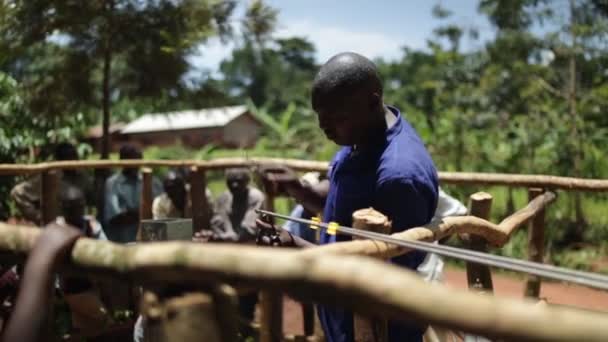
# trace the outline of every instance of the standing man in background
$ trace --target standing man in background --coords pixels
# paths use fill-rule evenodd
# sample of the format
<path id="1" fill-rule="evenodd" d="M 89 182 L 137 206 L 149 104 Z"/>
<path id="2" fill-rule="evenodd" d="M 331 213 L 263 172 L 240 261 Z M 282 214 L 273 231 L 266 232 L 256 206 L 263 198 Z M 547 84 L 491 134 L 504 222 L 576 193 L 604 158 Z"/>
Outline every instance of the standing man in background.
<path id="1" fill-rule="evenodd" d="M 127 167 L 108 178 L 105 185 L 103 225 L 108 240 L 121 243 L 134 242 L 136 239 L 139 221 L 139 212 L 142 181 L 142 176 L 137 167 Z M 125 145 L 119 150 L 120 160 L 141 159 L 142 155 L 140 150 L 134 146 L 130 145 Z M 153 196 L 158 196 L 162 191 L 162 186 L 158 180 L 154 177 L 152 185 Z"/>

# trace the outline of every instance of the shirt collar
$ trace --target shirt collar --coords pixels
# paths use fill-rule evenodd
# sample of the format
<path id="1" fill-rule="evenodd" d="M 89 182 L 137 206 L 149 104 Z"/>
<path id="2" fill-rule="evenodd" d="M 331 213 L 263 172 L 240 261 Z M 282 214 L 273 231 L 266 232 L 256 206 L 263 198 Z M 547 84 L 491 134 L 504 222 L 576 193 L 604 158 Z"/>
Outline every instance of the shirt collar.
<path id="1" fill-rule="evenodd" d="M 360 149 L 355 146 L 348 146 L 347 149 L 348 152 L 347 155 L 359 154 L 360 152 L 367 151 L 371 152 L 383 147 L 395 136 L 401 131 L 402 127 L 402 120 L 400 112 L 397 108 L 389 105 L 385 107 L 389 110 L 385 112 L 385 117 L 387 128 L 385 138 L 369 146 L 364 149 Z"/>

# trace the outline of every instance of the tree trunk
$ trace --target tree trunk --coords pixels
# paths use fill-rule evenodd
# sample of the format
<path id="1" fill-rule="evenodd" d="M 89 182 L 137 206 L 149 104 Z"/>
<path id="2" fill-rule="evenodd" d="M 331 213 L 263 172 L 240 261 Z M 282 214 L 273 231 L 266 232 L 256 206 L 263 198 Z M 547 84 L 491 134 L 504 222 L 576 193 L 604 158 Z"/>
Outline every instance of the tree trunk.
<path id="1" fill-rule="evenodd" d="M 581 174 L 582 154 L 582 143 L 578 126 L 577 99 L 577 79 L 576 75 L 577 71 L 576 60 L 577 36 L 575 28 L 576 22 L 576 7 L 574 0 L 570 0 L 570 18 L 571 51 L 569 56 L 568 101 L 569 112 L 571 119 L 571 139 L 573 151 L 573 176 L 578 178 Z M 582 241 L 582 235 L 586 224 L 582 207 L 581 196 L 579 192 L 574 192 L 575 214 L 575 228 L 574 235 Z"/>
<path id="2" fill-rule="evenodd" d="M 108 159 L 110 150 L 110 137 L 109 133 L 110 119 L 110 105 L 111 87 L 110 83 L 111 73 L 112 51 L 112 44 L 111 46 L 113 25 L 112 20 L 112 16 L 114 9 L 114 1 L 112 0 L 107 2 L 107 6 L 105 16 L 106 25 L 103 46 L 103 91 L 102 108 L 103 114 L 102 127 L 103 131 L 102 136 L 102 142 L 101 159 Z"/>
<path id="3" fill-rule="evenodd" d="M 103 76 L 103 91 L 102 108 L 103 112 L 102 127 L 103 131 L 102 136 L 101 159 L 108 159 L 110 150 L 110 137 L 109 133 L 110 119 L 110 83 L 111 63 L 112 55 L 108 38 L 104 45 Z"/>

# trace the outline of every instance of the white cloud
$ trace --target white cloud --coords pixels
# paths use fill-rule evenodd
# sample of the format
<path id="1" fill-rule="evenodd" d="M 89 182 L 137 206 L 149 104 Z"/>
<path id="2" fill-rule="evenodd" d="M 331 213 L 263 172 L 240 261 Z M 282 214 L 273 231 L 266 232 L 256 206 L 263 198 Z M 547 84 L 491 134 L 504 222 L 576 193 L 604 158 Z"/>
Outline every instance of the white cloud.
<path id="1" fill-rule="evenodd" d="M 406 43 L 400 39 L 382 33 L 353 30 L 342 27 L 328 26 L 321 26 L 306 20 L 297 20 L 290 22 L 277 32 L 277 37 L 285 37 L 302 36 L 307 38 L 314 44 L 317 49 L 317 58 L 319 62 L 323 62 L 339 52 L 350 51 L 359 53 L 369 58 L 382 57 L 386 59 L 398 58 L 401 54 L 401 47 Z M 410 46 L 417 47 L 422 42 L 413 42 Z"/>
<path id="2" fill-rule="evenodd" d="M 369 58 L 381 57 L 385 59 L 393 59 L 401 56 L 401 49 L 405 45 L 415 48 L 423 48 L 425 43 L 424 37 L 415 37 L 410 41 L 406 41 L 401 37 L 397 37 L 382 33 L 360 30 L 353 30 L 344 27 L 319 25 L 307 20 L 290 20 L 287 24 L 282 24 L 274 36 L 278 38 L 297 37 L 305 37 L 313 43 L 317 51 L 317 62 L 322 63 L 339 52 L 350 51 L 359 53 Z M 234 47 L 234 43 L 223 44 L 218 38 L 213 38 L 199 48 L 198 54 L 190 57 L 191 63 L 197 68 L 210 70 L 216 75 L 221 61 L 229 57 Z"/>
<path id="3" fill-rule="evenodd" d="M 231 55 L 231 53 L 234 48 L 234 43 L 232 42 L 222 43 L 219 38 L 214 37 L 204 44 L 199 47 L 197 53 L 189 57 L 190 62 L 196 69 L 207 69 L 213 73 L 216 73 L 219 68 L 220 63 Z"/>

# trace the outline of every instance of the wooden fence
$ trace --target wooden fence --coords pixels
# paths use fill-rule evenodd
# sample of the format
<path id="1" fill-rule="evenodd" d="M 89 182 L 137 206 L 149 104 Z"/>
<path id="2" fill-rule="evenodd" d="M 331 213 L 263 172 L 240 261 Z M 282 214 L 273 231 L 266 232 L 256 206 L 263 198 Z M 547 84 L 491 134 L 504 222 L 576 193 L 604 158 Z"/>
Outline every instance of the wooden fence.
<path id="1" fill-rule="evenodd" d="M 160 282 L 195 283 L 212 282 L 244 283 L 271 290 L 265 293 L 287 292 L 300 298 L 335 303 L 367 313 L 398 319 L 412 317 L 419 321 L 500 338 L 527 340 L 608 340 L 608 315 L 555 307 L 535 306 L 530 303 L 470 294 L 422 283 L 406 271 L 358 257 L 348 257 L 343 254 L 388 258 L 407 253 L 407 249 L 375 241 L 361 240 L 334 244 L 303 251 L 292 252 L 227 246 L 197 245 L 177 242 L 126 247 L 106 242 L 81 239 L 73 251 L 73 266 L 88 273 L 101 273 L 128 278 L 142 284 Z M 529 259 L 541 263 L 544 247 L 544 209 L 556 196 L 551 190 L 608 191 L 608 181 L 549 176 L 470 173 L 440 173 L 441 184 L 475 184 L 529 187 L 530 204 L 497 224 L 487 221 L 491 205 L 491 195 L 480 192 L 471 196 L 469 216 L 447 218 L 428 226 L 411 229 L 393 236 L 403 239 L 434 241 L 455 234 L 461 235 L 471 249 L 485 251 L 489 245 L 499 247 L 505 244 L 516 230 L 531 222 L 529 233 Z M 251 167 L 271 163 L 285 165 L 299 171 L 325 171 L 328 163 L 321 162 L 264 158 L 234 158 L 208 161 L 95 161 L 55 162 L 32 165 L 0 165 L 0 175 L 43 173 L 43 219 L 48 222 L 57 215 L 57 201 L 44 201 L 58 195 L 58 170 L 126 167 L 191 167 L 192 192 L 193 212 L 204 213 L 208 204 L 204 195 L 206 171 L 237 167 Z M 2 225 L 0 232 L 0 250 L 23 255 L 29 251 L 39 232 L 35 229 Z M 263 303 L 261 335 L 263 341 L 277 341 L 283 338 L 280 311 L 276 295 Z M 484 266 L 469 264 L 467 270 L 470 287 L 491 291 L 492 286 L 490 270 Z M 140 213 L 147 218 L 151 212 L 151 194 L 150 170 L 145 170 Z M 526 286 L 526 296 L 537 298 L 540 290 L 540 279 L 530 277 Z M 200 215 L 193 218 L 195 230 L 208 227 L 209 218 Z M 364 270 L 365 277 L 357 276 L 356 270 Z M 416 296 L 409 296 L 402 293 L 405 288 Z M 467 315 L 460 314 L 466 306 Z M 381 282 L 373 281 L 380 278 L 388 280 Z"/>

